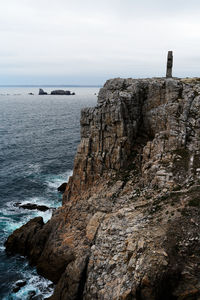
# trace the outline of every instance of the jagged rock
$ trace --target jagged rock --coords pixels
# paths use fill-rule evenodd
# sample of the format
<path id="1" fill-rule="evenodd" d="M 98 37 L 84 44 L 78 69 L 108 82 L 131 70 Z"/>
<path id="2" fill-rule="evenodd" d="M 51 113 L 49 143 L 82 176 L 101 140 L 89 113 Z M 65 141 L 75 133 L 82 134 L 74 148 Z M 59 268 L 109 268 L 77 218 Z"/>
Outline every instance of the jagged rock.
<path id="1" fill-rule="evenodd" d="M 32 219 L 26 224 L 16 230 L 10 235 L 5 243 L 6 251 L 9 253 L 18 253 L 29 258 L 31 264 L 36 265 L 38 273 L 44 276 L 53 282 L 57 283 L 69 262 L 74 259 L 73 249 L 66 244 L 63 250 L 59 245 L 60 244 L 59 237 L 52 243 L 53 239 L 57 234 L 58 228 L 56 227 L 62 224 L 63 220 L 59 218 L 55 214 L 54 221 L 48 222 L 44 225 L 43 220 L 40 216 Z"/>
<path id="2" fill-rule="evenodd" d="M 27 280 L 17 280 L 19 281 L 15 282 L 15 284 L 13 288 L 13 292 L 16 293 L 21 289 L 21 287 L 25 286 L 27 282 L 25 281 Z"/>
<path id="3" fill-rule="evenodd" d="M 57 284 L 51 300 L 63 299 L 67 300 L 78 299 L 90 300 L 99 299 L 129 299 L 158 300 L 177 299 L 187 300 L 200 298 L 199 276 L 200 272 L 200 212 L 199 194 L 200 188 L 200 85 L 199 79 L 167 79 L 163 78 L 141 79 L 119 79 L 108 80 L 99 93 L 97 107 L 84 109 L 81 114 L 81 141 L 74 162 L 73 176 L 69 180 L 63 198 L 63 206 L 55 211 L 50 221 L 43 225 L 36 222 L 31 225 L 26 224 L 11 235 L 6 243 L 7 250 L 12 249 L 19 253 L 23 252 L 37 267 L 39 273 Z M 23 246 L 26 242 L 26 252 Z"/>
<path id="4" fill-rule="evenodd" d="M 7 252 L 12 253 L 18 253 L 24 256 L 27 255 L 30 249 L 27 246 L 28 242 L 32 239 L 34 240 L 35 235 L 43 226 L 44 225 L 42 217 L 37 217 L 33 219 L 32 219 L 27 223 L 18 229 L 17 229 L 10 235 L 5 243 L 6 249 Z"/>
<path id="5" fill-rule="evenodd" d="M 57 189 L 59 192 L 64 192 L 66 188 L 67 184 L 66 182 L 65 182 L 61 184 Z"/>
<path id="6" fill-rule="evenodd" d="M 15 205 L 21 208 L 25 209 L 34 210 L 45 211 L 49 210 L 49 207 L 48 207 L 44 205 L 39 205 L 31 203 L 22 204 L 20 203 L 16 203 Z"/>
<path id="7" fill-rule="evenodd" d="M 44 90 L 40 88 L 39 91 L 39 95 L 47 95 L 47 92 L 44 92 Z"/>
<path id="8" fill-rule="evenodd" d="M 55 90 L 51 92 L 51 95 L 75 95 L 75 93 L 71 93 L 70 91 L 66 90 L 67 91 L 61 90 Z"/>

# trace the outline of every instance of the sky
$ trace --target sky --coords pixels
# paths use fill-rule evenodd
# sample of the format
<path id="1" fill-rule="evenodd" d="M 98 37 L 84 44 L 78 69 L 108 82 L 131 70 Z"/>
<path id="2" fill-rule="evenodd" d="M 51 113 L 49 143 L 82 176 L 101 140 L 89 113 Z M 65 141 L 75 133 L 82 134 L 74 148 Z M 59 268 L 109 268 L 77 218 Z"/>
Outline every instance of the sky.
<path id="1" fill-rule="evenodd" d="M 160 76 L 165 76 L 167 50 L 173 50 L 174 60 L 173 75 L 179 77 L 191 77 L 200 76 L 200 0 L 194 0 L 106 0 L 1 0 L 0 11 L 0 85 L 11 84 L 69 84 L 102 85 L 108 78 L 121 77 L 129 77 L 138 78 Z"/>

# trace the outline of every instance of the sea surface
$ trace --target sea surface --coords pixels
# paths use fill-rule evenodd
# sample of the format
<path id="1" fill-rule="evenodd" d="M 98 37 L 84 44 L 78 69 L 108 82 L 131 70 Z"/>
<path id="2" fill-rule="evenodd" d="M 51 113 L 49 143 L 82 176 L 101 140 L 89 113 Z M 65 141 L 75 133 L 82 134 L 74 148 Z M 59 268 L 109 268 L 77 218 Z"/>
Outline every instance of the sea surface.
<path id="1" fill-rule="evenodd" d="M 58 186 L 67 180 L 72 173 L 74 156 L 80 139 L 80 112 L 82 108 L 87 107 L 95 106 L 97 101 L 98 87 L 59 87 L 76 93 L 76 96 L 56 96 L 50 95 L 38 96 L 39 87 L 0 87 L 0 299 L 7 300 L 21 299 L 26 300 L 30 299 L 30 294 L 40 295 L 42 299 L 51 295 L 53 291 L 53 287 L 51 282 L 38 275 L 35 268 L 29 266 L 28 261 L 23 257 L 18 255 L 11 257 L 7 256 L 5 252 L 4 242 L 9 235 L 17 228 L 24 224 L 33 217 L 42 216 L 46 223 L 51 216 L 52 212 L 50 208 L 47 212 L 33 211 L 17 207 L 16 203 L 31 203 L 42 204 L 52 208 L 61 207 L 62 196 L 57 190 Z M 20 289 L 17 293 L 13 293 L 13 288 L 17 280 L 26 280 L 26 285 Z M 58 88 L 51 86 L 43 89 L 49 93 L 50 91 Z M 34 95 L 27 94 L 32 92 Z"/>

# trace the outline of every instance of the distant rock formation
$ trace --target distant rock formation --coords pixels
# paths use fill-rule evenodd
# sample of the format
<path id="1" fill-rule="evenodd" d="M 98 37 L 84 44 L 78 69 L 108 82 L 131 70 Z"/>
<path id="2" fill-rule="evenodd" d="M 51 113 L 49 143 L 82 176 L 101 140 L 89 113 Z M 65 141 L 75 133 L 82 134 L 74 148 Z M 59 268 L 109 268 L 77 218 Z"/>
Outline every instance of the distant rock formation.
<path id="1" fill-rule="evenodd" d="M 54 300 L 62 299 L 69 300 L 81 299 L 86 300 L 102 299 L 131 300 L 167 300 L 171 299 L 184 300 L 199 299 L 200 295 L 199 275 L 200 271 L 200 131 L 200 82 L 198 78 L 192 79 L 153 78 L 149 79 L 124 79 L 118 78 L 107 81 L 99 93 L 97 107 L 83 109 L 81 115 L 81 140 L 75 157 L 73 175 L 68 182 L 63 198 L 63 206 L 55 211 L 51 220 L 44 224 L 41 218 L 35 218 L 9 236 L 5 245 L 8 252 L 24 254 L 36 265 L 38 272 L 57 284 L 54 293 L 49 299 Z"/>
<path id="2" fill-rule="evenodd" d="M 67 90 L 66 91 L 64 90 L 55 90 L 51 91 L 50 95 L 75 95 L 75 93 Z M 47 95 L 47 92 L 44 92 L 44 90 L 40 88 L 39 91 L 39 95 Z"/>
<path id="3" fill-rule="evenodd" d="M 40 88 L 39 91 L 39 95 L 47 95 L 47 92 L 44 92 L 44 90 Z"/>
<path id="4" fill-rule="evenodd" d="M 61 90 L 55 90 L 51 92 L 51 95 L 75 95 L 75 93 L 71 93 L 71 91 L 65 90 L 67 91 Z"/>

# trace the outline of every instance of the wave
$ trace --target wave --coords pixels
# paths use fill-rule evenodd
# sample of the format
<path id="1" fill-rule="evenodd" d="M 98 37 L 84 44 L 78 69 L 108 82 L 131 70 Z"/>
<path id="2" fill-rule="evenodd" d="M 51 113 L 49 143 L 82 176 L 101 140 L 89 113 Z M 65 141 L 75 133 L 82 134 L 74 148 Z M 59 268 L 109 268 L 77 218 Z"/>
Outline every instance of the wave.
<path id="1" fill-rule="evenodd" d="M 67 182 L 69 178 L 72 174 L 73 172 L 72 170 L 68 170 L 67 172 L 57 175 L 51 175 L 47 176 L 46 181 L 47 186 L 51 189 L 57 189 L 63 182 Z"/>

